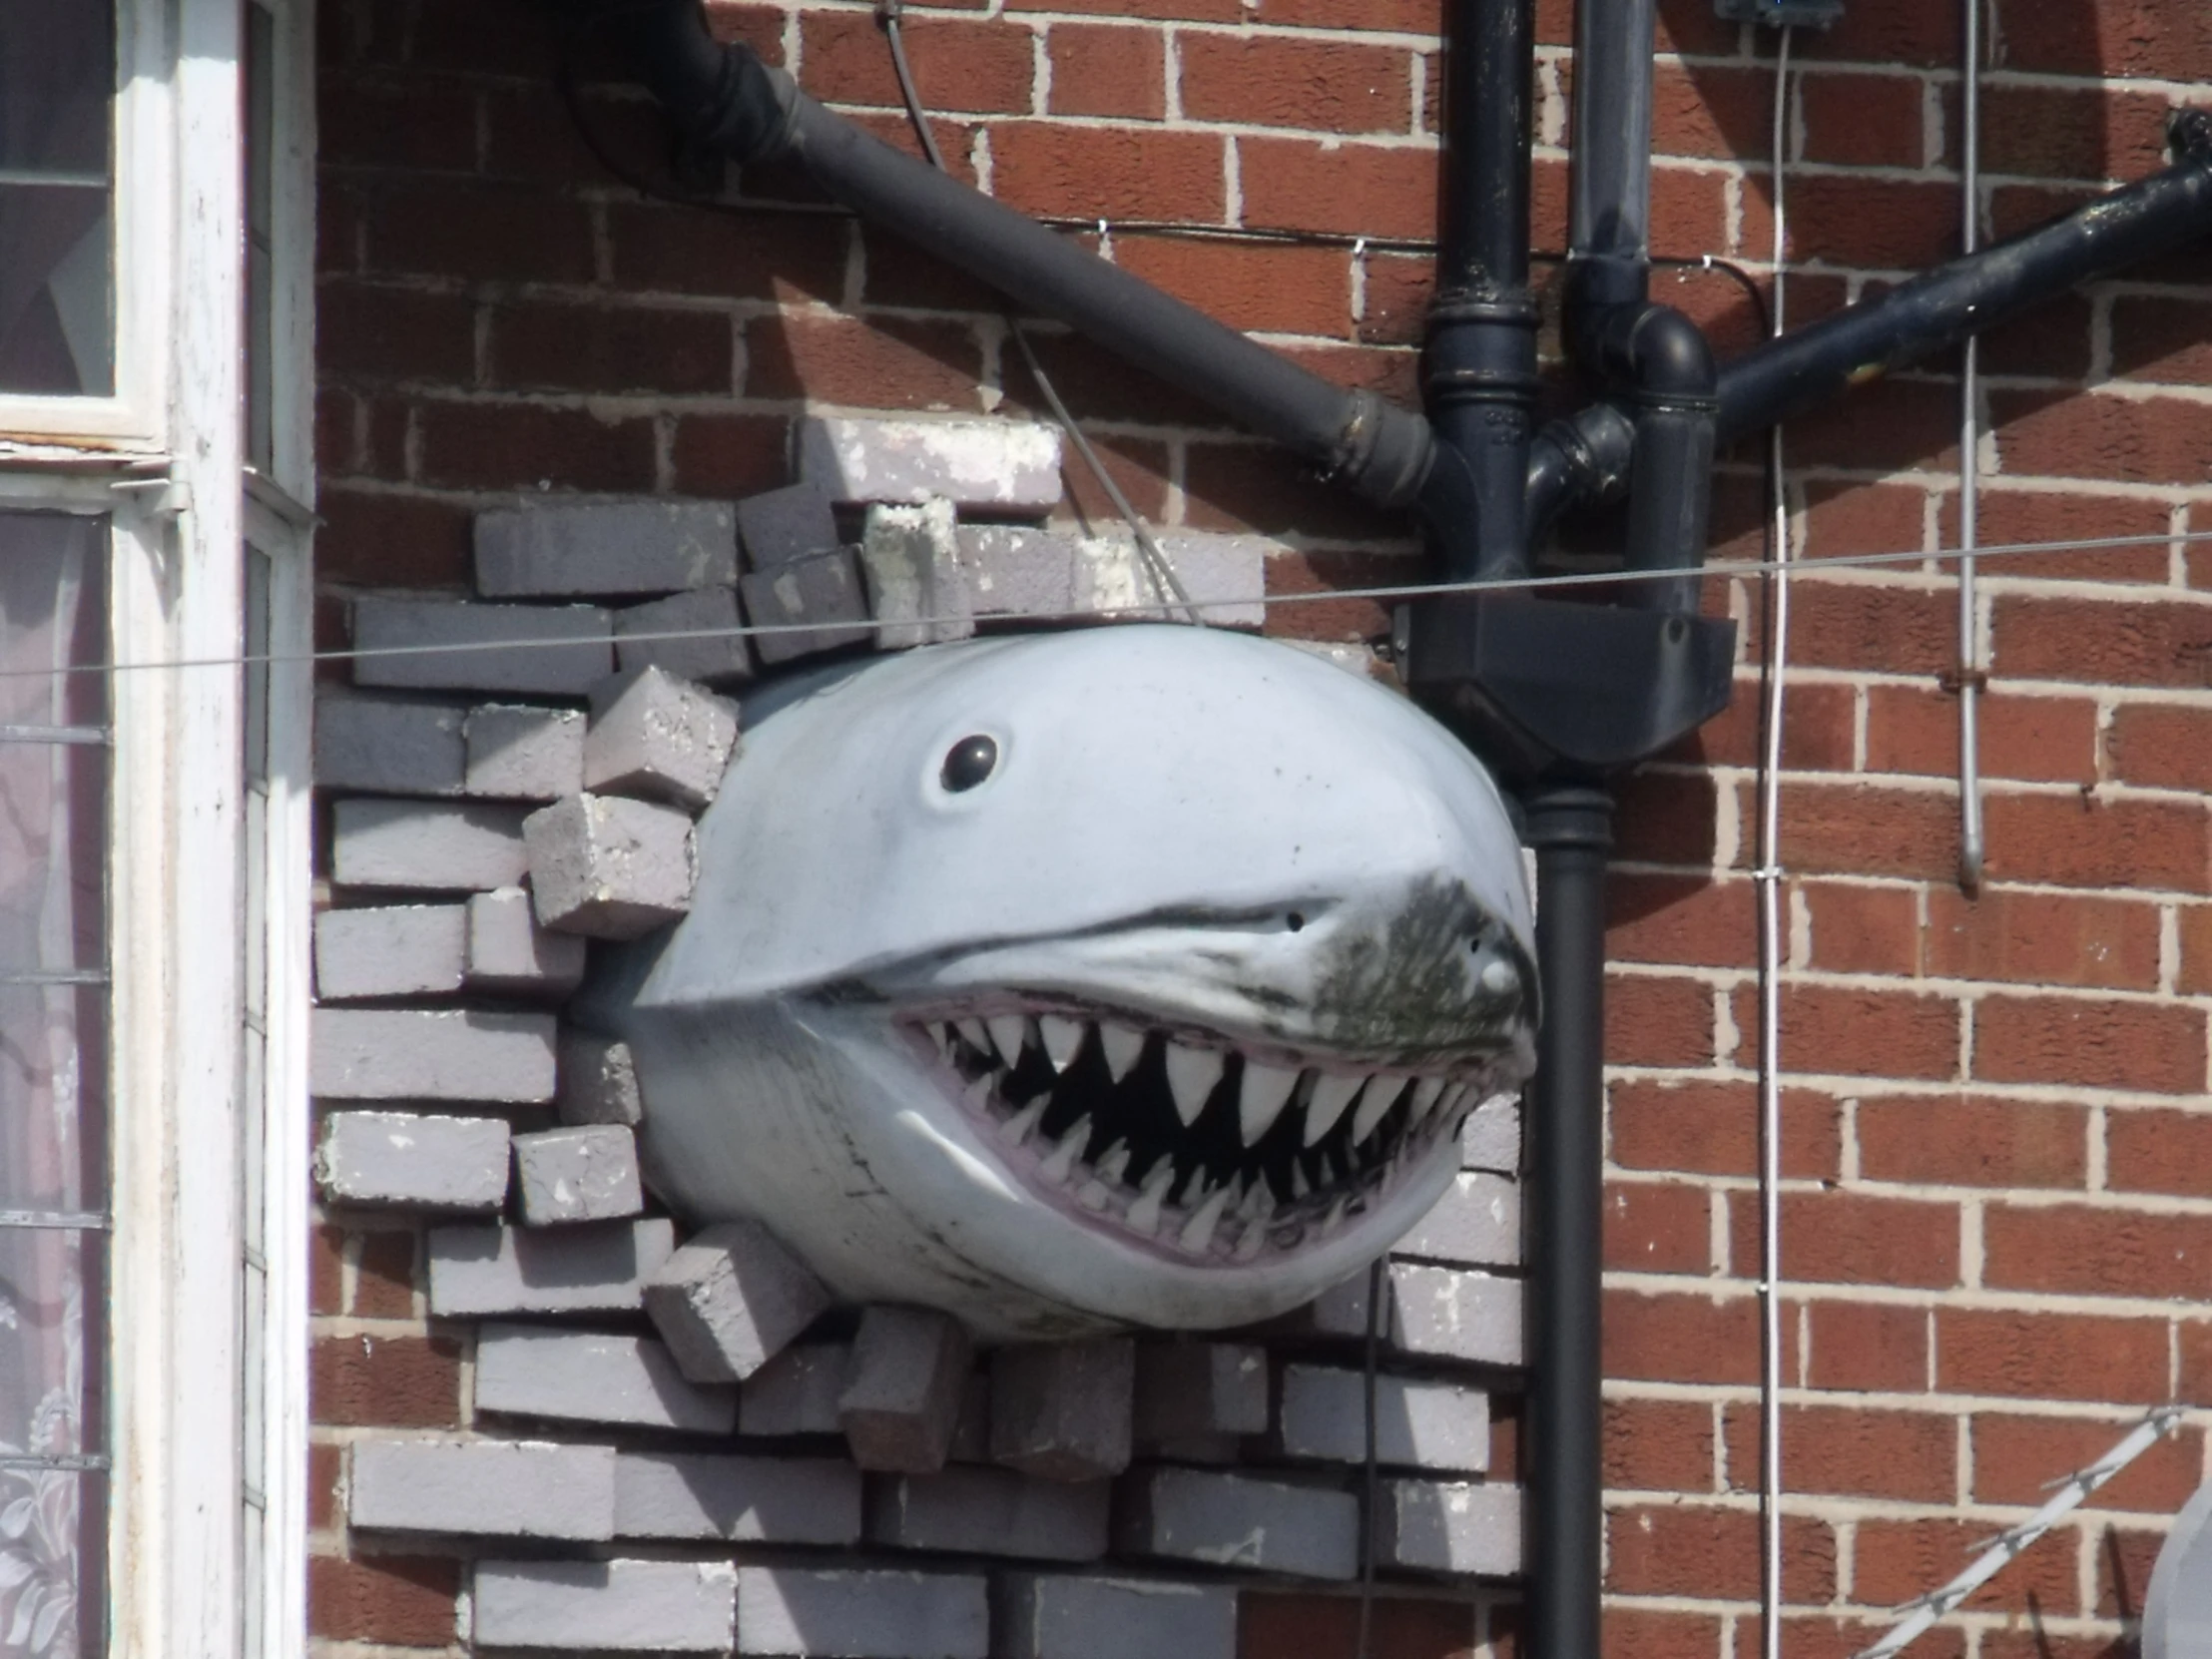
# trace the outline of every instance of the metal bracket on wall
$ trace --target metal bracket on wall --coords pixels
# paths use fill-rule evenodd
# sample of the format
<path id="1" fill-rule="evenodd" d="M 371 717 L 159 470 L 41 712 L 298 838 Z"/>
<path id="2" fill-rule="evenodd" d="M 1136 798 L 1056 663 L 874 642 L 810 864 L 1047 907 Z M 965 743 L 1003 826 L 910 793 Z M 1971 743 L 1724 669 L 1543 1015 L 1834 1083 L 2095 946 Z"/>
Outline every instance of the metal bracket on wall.
<path id="1" fill-rule="evenodd" d="M 1750 22 L 1776 28 L 1805 26 L 1826 30 L 1842 17 L 1845 0 L 1715 0 L 1715 14 L 1727 21 Z"/>

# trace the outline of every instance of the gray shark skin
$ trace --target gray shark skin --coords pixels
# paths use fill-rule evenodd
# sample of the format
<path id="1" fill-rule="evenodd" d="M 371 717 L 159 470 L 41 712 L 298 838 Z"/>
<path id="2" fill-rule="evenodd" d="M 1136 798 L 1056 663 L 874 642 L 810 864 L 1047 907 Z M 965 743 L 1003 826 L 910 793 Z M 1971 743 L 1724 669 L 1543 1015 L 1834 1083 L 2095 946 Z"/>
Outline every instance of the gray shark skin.
<path id="1" fill-rule="evenodd" d="M 572 1011 L 632 1045 L 645 1103 L 643 1152 L 654 1189 L 690 1220 L 760 1219 L 845 1299 L 942 1308 L 987 1340 L 1040 1340 L 1124 1327 L 1218 1329 L 1282 1314 L 1359 1271 L 1409 1229 L 1452 1179 L 1463 1115 L 1531 1070 L 1535 987 L 1530 909 L 1514 832 L 1494 785 L 1454 739 L 1404 700 L 1287 645 L 1209 629 L 1129 626 L 931 647 L 789 683 L 749 703 L 744 743 L 698 832 L 698 885 L 686 920 L 606 960 Z"/>

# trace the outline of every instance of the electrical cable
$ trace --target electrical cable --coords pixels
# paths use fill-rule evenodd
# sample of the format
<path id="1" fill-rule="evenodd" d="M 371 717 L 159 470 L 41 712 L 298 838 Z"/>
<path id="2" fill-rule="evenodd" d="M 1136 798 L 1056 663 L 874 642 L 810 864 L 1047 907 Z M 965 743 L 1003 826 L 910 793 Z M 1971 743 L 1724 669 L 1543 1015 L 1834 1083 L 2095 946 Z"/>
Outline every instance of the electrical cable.
<path id="1" fill-rule="evenodd" d="M 1956 664 L 1959 734 L 1960 837 L 1958 876 L 1960 887 L 1970 896 L 1979 890 L 1983 874 L 1985 843 L 1979 771 L 1979 693 L 1981 688 L 1974 550 L 1978 533 L 1979 395 L 1978 336 L 1969 334 L 1963 342 L 1959 394 L 1959 541 L 1961 553 L 1957 568 L 1957 629 Z M 1981 66 L 1980 0 L 1962 0 L 1962 84 L 1961 253 L 1973 254 L 1979 245 L 1979 109 Z"/>

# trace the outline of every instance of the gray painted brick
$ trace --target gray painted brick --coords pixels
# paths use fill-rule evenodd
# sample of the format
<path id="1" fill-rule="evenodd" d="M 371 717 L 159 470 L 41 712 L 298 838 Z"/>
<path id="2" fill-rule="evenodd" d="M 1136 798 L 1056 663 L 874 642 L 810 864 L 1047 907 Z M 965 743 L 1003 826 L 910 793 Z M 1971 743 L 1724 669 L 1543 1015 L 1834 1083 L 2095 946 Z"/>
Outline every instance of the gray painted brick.
<path id="1" fill-rule="evenodd" d="M 971 1371 L 963 1385 L 947 1455 L 948 1462 L 982 1464 L 990 1462 L 990 1392 L 988 1367 L 983 1366 Z"/>
<path id="2" fill-rule="evenodd" d="M 310 1091 L 325 1099 L 402 1099 L 529 1103 L 552 1100 L 555 1090 L 554 1016 L 455 1009 L 365 1009 L 326 1007 L 311 1012 Z"/>
<path id="3" fill-rule="evenodd" d="M 642 1283 L 674 1250 L 673 1225 L 664 1218 L 542 1231 L 502 1226 L 456 1226 L 431 1228 L 428 1238 L 430 1312 L 442 1318 L 529 1314 L 636 1312 L 642 1308 Z"/>
<path id="4" fill-rule="evenodd" d="M 583 757 L 585 790 L 645 797 L 694 811 L 713 801 L 738 741 L 739 723 L 736 706 L 658 668 L 649 667 L 622 675 L 594 689 Z"/>
<path id="5" fill-rule="evenodd" d="M 1404 1480 L 1384 1481 L 1377 1511 L 1377 1551 L 1379 1563 L 1418 1571 L 1463 1576 L 1503 1577 L 1520 1574 L 1523 1564 L 1521 1488 L 1513 1485 Z"/>
<path id="6" fill-rule="evenodd" d="M 645 1309 L 686 1377 L 701 1382 L 742 1382 L 787 1346 L 832 1304 L 830 1290 L 758 1223 L 740 1221 L 707 1228 L 674 1253 L 644 1289 Z"/>
<path id="7" fill-rule="evenodd" d="M 559 1081 L 557 1108 L 563 1121 L 572 1124 L 616 1124 L 636 1128 L 642 1121 L 642 1104 L 633 1055 L 628 1045 L 564 1023 L 559 1040 Z"/>
<path id="8" fill-rule="evenodd" d="M 1376 1447 L 1380 1463 L 1458 1472 L 1483 1472 L 1488 1468 L 1490 1433 L 1488 1398 L 1484 1390 L 1452 1383 L 1378 1377 L 1376 1392 Z M 1295 1365 L 1285 1368 L 1278 1441 L 1285 1455 L 1363 1464 L 1366 1456 L 1366 1394 L 1364 1375 L 1358 1371 Z"/>
<path id="9" fill-rule="evenodd" d="M 622 1219 L 639 1214 L 644 1204 L 634 1135 L 630 1129 L 618 1126 L 584 1126 L 517 1135 L 512 1141 L 523 1221 L 531 1227 Z"/>
<path id="10" fill-rule="evenodd" d="M 1461 1172 L 1428 1213 L 1392 1249 L 1392 1257 L 1430 1260 L 1454 1266 L 1517 1266 L 1521 1259 L 1521 1205 L 1518 1185 L 1502 1176 L 1484 1172 Z"/>
<path id="11" fill-rule="evenodd" d="M 473 1572 L 473 1638 L 477 1647 L 552 1650 L 728 1653 L 734 1644 L 736 1569 L 725 1561 L 614 1560 L 598 1561 L 478 1561 Z"/>
<path id="12" fill-rule="evenodd" d="M 621 797 L 573 796 L 530 815 L 523 825 L 535 910 L 541 924 L 558 931 L 610 939 L 631 939 L 682 916 L 689 905 L 693 880 L 692 825 L 685 813 Z"/>
<path id="13" fill-rule="evenodd" d="M 551 801 L 581 790 L 585 724 L 583 714 L 574 710 L 491 704 L 471 709 L 464 723 L 467 793 L 474 796 Z"/>
<path id="14" fill-rule="evenodd" d="M 992 1601 L 993 1659 L 1235 1659 L 1237 1644 L 1237 1595 L 1229 1585 L 1067 1575 L 1005 1574 L 996 1580 Z"/>
<path id="15" fill-rule="evenodd" d="M 488 805 L 438 806 L 404 800 L 342 800 L 333 805 L 332 877 L 337 885 L 428 890 L 485 890 L 519 884 L 528 869 L 522 834 L 523 809 Z"/>
<path id="16" fill-rule="evenodd" d="M 878 625 L 874 639 L 878 650 L 893 650 L 963 639 L 975 633 L 957 552 L 953 507 L 949 501 L 934 499 L 912 506 L 869 506 L 859 553 L 871 613 Z"/>
<path id="17" fill-rule="evenodd" d="M 872 637 L 856 557 L 849 549 L 839 548 L 794 560 L 775 569 L 746 574 L 739 584 L 749 622 L 762 629 L 806 625 L 803 632 L 764 632 L 753 637 L 753 648 L 764 665 L 773 666 L 805 656 L 864 642 Z"/>
<path id="18" fill-rule="evenodd" d="M 1108 1338 L 1082 1342 L 1004 1347 L 992 1354 L 990 1378 L 990 1448 L 992 1461 L 1046 1479 L 1074 1481 L 1108 1477 L 1127 1467 L 1131 1453 L 1135 1344 L 1127 1338 Z"/>
<path id="19" fill-rule="evenodd" d="M 351 1525 L 358 1529 L 602 1541 L 614 1536 L 616 1454 L 612 1447 L 495 1440 L 363 1439 L 348 1448 L 347 1514 Z"/>
<path id="20" fill-rule="evenodd" d="M 1391 1346 L 1400 1353 L 1425 1358 L 1450 1359 L 1514 1368 L 1523 1364 L 1523 1286 L 1520 1281 L 1436 1267 L 1394 1263 L 1389 1271 L 1393 1299 Z"/>
<path id="21" fill-rule="evenodd" d="M 624 673 L 656 665 L 672 675 L 710 685 L 747 681 L 754 674 L 751 653 L 746 637 L 736 631 L 742 626 L 737 592 L 734 585 L 700 589 L 617 611 L 614 616 L 618 671 Z M 692 635 L 687 638 L 652 638 L 656 635 Z"/>
<path id="22" fill-rule="evenodd" d="M 1489 1171 L 1509 1177 L 1518 1174 L 1521 1154 L 1521 1112 L 1518 1097 L 1502 1094 L 1485 1101 L 1468 1116 L 1461 1133 L 1462 1169 Z"/>
<path id="23" fill-rule="evenodd" d="M 575 991 L 587 966 L 587 947 L 583 938 L 553 933 L 538 926 L 528 891 L 518 886 L 472 895 L 466 907 L 465 946 L 462 975 L 468 989 L 505 995 L 561 999 Z M 565 1074 L 568 1031 L 564 1026 L 560 1043 L 561 1065 Z M 563 1075 L 560 1092 L 565 1096 L 568 1087 Z"/>
<path id="24" fill-rule="evenodd" d="M 1099 1559 L 1108 1547 L 1111 1484 L 1104 1480 L 1073 1482 L 1040 1480 L 1006 1469 L 955 1467 L 932 1474 L 880 1476 L 869 1483 L 865 1532 L 872 1542 L 896 1548 L 1075 1562 Z"/>
<path id="25" fill-rule="evenodd" d="M 740 1387 L 740 1433 L 751 1437 L 839 1433 L 838 1402 L 843 1390 L 850 1350 L 845 1343 L 789 1346 L 750 1375 Z"/>
<path id="26" fill-rule="evenodd" d="M 457 706 L 348 694 L 325 689 L 317 697 L 314 717 L 313 782 L 323 789 L 356 790 L 395 795 L 453 795 L 462 791 L 464 770 L 463 710 Z"/>
<path id="27" fill-rule="evenodd" d="M 351 1204 L 402 1204 L 432 1209 L 495 1212 L 503 1205 L 508 1185 L 509 1125 L 502 1119 L 359 1111 L 330 1113 L 323 1122 L 313 1162 L 314 1177 L 327 1202 Z"/>
<path id="28" fill-rule="evenodd" d="M 933 1472 L 945 1463 L 969 1370 L 972 1345 L 958 1321 L 936 1311 L 878 1305 L 865 1308 L 855 1337 L 839 1407 L 839 1421 L 854 1460 L 861 1468 L 900 1472 Z"/>
<path id="29" fill-rule="evenodd" d="M 1017 526 L 962 524 L 956 530 L 956 552 L 970 610 L 977 615 L 1068 615 L 1082 608 L 1086 601 L 1087 581 L 1080 575 L 1078 539 L 1069 535 Z"/>
<path id="30" fill-rule="evenodd" d="M 626 1452 L 618 1457 L 615 1471 L 614 1532 L 624 1538 L 706 1539 L 787 1544 L 850 1545 L 861 1535 L 862 1476 L 843 1459 Z"/>
<path id="31" fill-rule="evenodd" d="M 1269 1374 L 1264 1350 L 1256 1345 L 1178 1341 L 1147 1341 L 1137 1345 L 1133 1432 L 1140 1441 L 1153 1442 L 1265 1432 L 1269 1421 Z"/>
<path id="32" fill-rule="evenodd" d="M 400 651 L 404 654 L 355 657 L 354 681 L 361 686 L 562 696 L 580 695 L 613 670 L 612 629 L 610 614 L 594 606 L 491 605 L 456 601 L 360 598 L 352 604 L 352 644 L 360 652 Z"/>
<path id="33" fill-rule="evenodd" d="M 490 597 L 600 596 L 660 593 L 730 583 L 736 575 L 737 527 L 734 512 L 726 502 L 656 499 L 635 500 L 551 500 L 477 514 L 474 527 L 476 581 L 480 592 Z"/>
<path id="34" fill-rule="evenodd" d="M 735 1429 L 736 1399 L 733 1389 L 702 1387 L 685 1381 L 662 1345 L 635 1336 L 487 1324 L 478 1334 L 474 1399 L 477 1410 L 572 1421 L 623 1424 L 725 1434 Z"/>
<path id="35" fill-rule="evenodd" d="M 837 548 L 838 536 L 830 498 L 817 483 L 804 481 L 790 486 L 749 496 L 736 504 L 738 524 L 749 570 L 771 571 L 803 557 Z"/>
<path id="36" fill-rule="evenodd" d="M 823 1656 L 827 1659 L 988 1659 L 987 1582 L 979 1575 L 742 1566 L 738 1570 L 738 1652 L 746 1655 Z"/>
<path id="37" fill-rule="evenodd" d="M 401 906 L 326 910 L 314 918 L 315 987 L 318 1000 L 331 1001 L 453 992 L 461 988 L 465 950 L 466 910 L 459 905 Z"/>
<path id="38" fill-rule="evenodd" d="M 1169 1467 L 1136 1470 L 1120 1483 L 1116 1543 L 1123 1552 L 1334 1580 L 1350 1579 L 1358 1573 L 1358 1500 L 1352 1492 L 1257 1478 L 1242 1473 Z"/>
<path id="39" fill-rule="evenodd" d="M 1207 625 L 1256 629 L 1264 625 L 1265 558 L 1273 544 L 1260 537 L 1187 532 L 1156 534 L 1155 542 L 1189 598 L 1205 607 L 1200 613 Z M 1172 597 L 1164 603 L 1133 541 L 1123 534 L 1082 540 L 1078 552 L 1078 578 L 1084 607 L 1122 611 L 1128 619 L 1184 616 Z"/>
<path id="40" fill-rule="evenodd" d="M 963 420 L 819 416 L 802 421 L 798 438 L 799 473 L 839 502 L 917 502 L 939 496 L 962 508 L 1049 510 L 1061 501 L 1061 434 L 1054 425 L 1006 420 Z"/>

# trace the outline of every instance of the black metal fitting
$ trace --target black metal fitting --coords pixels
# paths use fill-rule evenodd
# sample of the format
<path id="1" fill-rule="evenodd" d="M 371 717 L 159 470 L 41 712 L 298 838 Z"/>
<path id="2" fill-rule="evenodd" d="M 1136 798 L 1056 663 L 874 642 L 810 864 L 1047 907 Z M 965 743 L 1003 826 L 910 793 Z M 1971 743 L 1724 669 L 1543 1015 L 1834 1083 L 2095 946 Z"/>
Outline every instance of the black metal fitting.
<path id="1" fill-rule="evenodd" d="M 2169 155 L 2175 163 L 2212 157 L 2212 112 L 2196 108 L 2177 108 L 2169 113 L 2166 130 Z"/>
<path id="2" fill-rule="evenodd" d="M 1468 492 L 1464 518 L 1433 526 L 1449 575 L 1494 580 L 1526 573 L 1529 543 L 1525 487 L 1533 413 L 1539 390 L 1536 344 L 1539 310 L 1524 286 L 1476 295 L 1462 291 L 1443 294 L 1431 310 L 1422 359 L 1423 398 L 1436 433 L 1463 463 Z"/>

